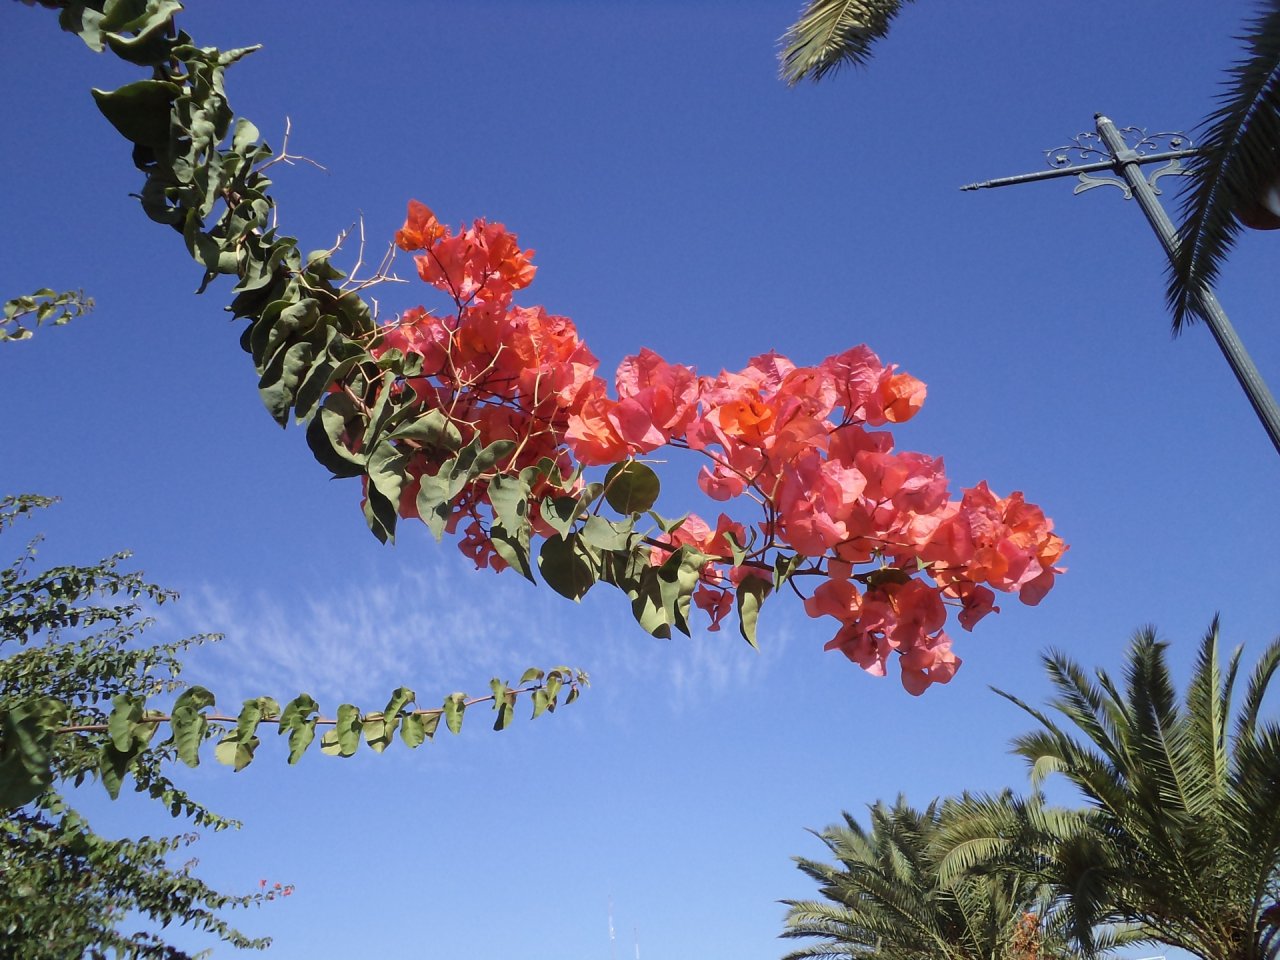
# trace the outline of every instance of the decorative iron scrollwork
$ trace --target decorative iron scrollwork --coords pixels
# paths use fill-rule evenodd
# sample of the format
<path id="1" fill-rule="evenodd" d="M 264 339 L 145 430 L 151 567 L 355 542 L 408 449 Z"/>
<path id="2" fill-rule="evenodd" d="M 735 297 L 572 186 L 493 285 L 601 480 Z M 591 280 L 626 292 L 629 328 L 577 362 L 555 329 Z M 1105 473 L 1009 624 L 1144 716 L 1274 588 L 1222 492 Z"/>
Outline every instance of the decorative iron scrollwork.
<path id="1" fill-rule="evenodd" d="M 1046 161 L 1050 168 L 1068 170 L 1077 165 L 1104 163 L 1116 160 L 1097 133 L 1084 131 L 1066 144 L 1044 151 Z M 1163 153 L 1193 150 L 1194 143 L 1186 134 L 1179 132 L 1148 133 L 1144 128 L 1129 126 L 1119 130 L 1126 146 L 1140 159 Z M 1089 172 L 1078 173 L 1079 183 L 1073 192 L 1077 194 L 1099 186 L 1112 185 L 1121 189 L 1124 199 L 1131 199 L 1132 191 L 1123 179 Z M 1178 157 L 1174 157 L 1148 175 L 1146 180 L 1156 194 L 1162 193 L 1156 182 L 1163 176 L 1182 174 L 1186 172 Z"/>

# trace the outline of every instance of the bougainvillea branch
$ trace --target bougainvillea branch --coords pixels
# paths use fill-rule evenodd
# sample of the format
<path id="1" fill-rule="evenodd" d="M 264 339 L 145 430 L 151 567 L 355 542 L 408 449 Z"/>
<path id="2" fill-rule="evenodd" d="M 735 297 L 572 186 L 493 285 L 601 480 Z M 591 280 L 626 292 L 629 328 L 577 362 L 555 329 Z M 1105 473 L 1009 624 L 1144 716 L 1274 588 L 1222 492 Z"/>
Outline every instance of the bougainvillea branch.
<path id="1" fill-rule="evenodd" d="M 224 71 L 253 50 L 198 48 L 175 24 L 176 0 L 60 1 L 61 23 L 90 45 L 151 69 L 151 77 L 94 96 L 102 113 L 133 145 L 134 162 L 147 178 L 139 196 L 148 216 L 179 231 L 208 283 L 221 274 L 235 277 L 231 311 L 249 322 L 240 341 L 257 366 L 261 398 L 278 423 L 305 422 L 312 454 L 336 477 L 361 478 L 365 521 L 381 541 L 394 538 L 399 519 L 420 519 L 438 539 L 448 533 L 479 567 L 516 570 L 576 601 L 598 582 L 624 591 L 639 625 L 658 637 L 688 631 L 695 606 L 714 629 L 735 610 L 741 633 L 753 645 L 762 601 L 797 575 L 818 578 L 804 609 L 840 624 L 828 645 L 877 675 L 896 657 L 910 693 L 950 679 L 959 665 L 944 627 L 950 606 L 966 631 L 995 608 L 996 591 L 1036 604 L 1051 587 L 1065 546 L 1041 511 L 1018 494 L 999 498 L 983 482 L 953 498 L 939 458 L 896 450 L 887 428 L 916 414 L 925 397 L 925 385 L 858 346 L 804 368 L 773 352 L 711 378 L 645 349 L 622 362 L 611 392 L 570 320 L 511 301 L 534 277 L 531 256 L 502 225 L 481 220 L 452 232 L 423 204 L 412 202 L 396 243 L 413 254 L 419 276 L 453 303 L 440 317 L 417 307 L 380 326 L 324 250 L 302 257 L 295 240 L 277 233 L 266 170 L 277 159 L 248 120 L 235 119 L 225 97 Z M 750 518 L 665 517 L 654 512 L 661 484 L 643 459 L 664 448 L 686 449 L 705 458 L 698 486 L 712 500 L 754 504 Z M 588 480 L 588 469 L 608 467 L 602 479 Z"/>
<path id="2" fill-rule="evenodd" d="M 841 625 L 829 645 L 877 675 L 897 653 L 904 684 L 913 694 L 950 679 L 959 664 L 944 629 L 949 605 L 967 630 L 994 609 L 995 591 L 1016 592 L 1025 603 L 1037 603 L 1051 587 L 1064 546 L 1041 511 L 1016 494 L 1000 499 L 983 483 L 952 500 L 941 459 L 896 450 L 886 426 L 911 419 L 924 403 L 925 385 L 858 346 L 805 368 L 774 352 L 753 358 L 745 369 L 709 377 L 646 350 L 622 360 L 611 391 L 570 319 L 513 304 L 513 295 L 534 280 L 532 256 L 503 225 L 479 220 L 454 232 L 414 200 L 395 243 L 413 255 L 418 275 L 452 302 L 441 316 L 416 307 L 382 327 L 369 351 L 380 363 L 392 358 L 402 375 L 353 385 L 338 377 L 327 400 L 361 425 L 391 406 L 404 417 L 371 463 L 365 482 L 365 513 L 423 520 L 436 535 L 460 534 L 459 547 L 479 568 L 517 569 L 531 579 L 534 567 L 555 590 L 576 600 L 598 581 L 625 589 L 641 624 L 654 633 L 687 628 L 691 605 L 705 612 L 713 631 L 735 606 L 743 635 L 754 644 L 758 605 L 773 589 L 801 575 L 823 578 L 804 602 L 810 616 L 835 618 Z M 659 476 L 641 460 L 668 448 L 690 451 L 706 459 L 697 484 L 714 501 L 748 503 L 754 516 L 741 521 L 721 512 L 713 526 L 692 512 L 674 521 L 653 512 L 660 488 Z M 365 452 L 365 434 L 345 428 L 330 435 L 353 457 Z M 609 466 L 601 484 L 584 480 L 586 468 Z"/>

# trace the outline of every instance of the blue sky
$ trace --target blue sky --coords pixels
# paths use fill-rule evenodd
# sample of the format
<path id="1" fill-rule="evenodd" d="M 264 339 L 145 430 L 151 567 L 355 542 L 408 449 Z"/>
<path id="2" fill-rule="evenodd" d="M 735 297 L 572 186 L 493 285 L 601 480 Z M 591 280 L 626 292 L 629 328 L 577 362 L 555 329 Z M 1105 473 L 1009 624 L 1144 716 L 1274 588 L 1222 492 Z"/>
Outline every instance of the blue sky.
<path id="1" fill-rule="evenodd" d="M 519 300 L 571 316 L 607 371 L 642 345 L 711 373 L 773 348 L 805 364 L 861 342 L 929 384 L 925 410 L 898 433 L 899 446 L 944 456 L 957 489 L 982 479 L 1041 504 L 1070 544 L 1067 575 L 1038 609 L 1012 603 L 956 642 L 965 665 L 953 683 L 916 699 L 821 649 L 831 631 L 784 597 L 765 605 L 758 654 L 730 632 L 655 642 L 635 626 L 619 596 L 594 593 L 579 607 L 512 577 L 471 571 L 455 549 L 410 526 L 390 549 L 365 532 L 353 483 L 326 480 L 297 429 L 281 432 L 263 411 L 220 285 L 193 297 L 199 276 L 175 236 L 142 216 L 127 148 L 97 113 L 87 90 L 128 82 L 135 74 L 57 31 L 50 13 L 9 4 L 0 74 L 7 149 L 0 154 L 1 291 L 82 287 L 98 300 L 94 315 L 0 351 L 6 443 L 0 490 L 56 493 L 64 502 L 42 520 L 48 560 L 89 559 L 128 546 L 151 577 L 184 593 L 160 630 L 225 632 L 224 643 L 191 656 L 189 672 L 233 706 L 247 695 L 313 693 L 330 709 L 345 698 L 373 709 L 401 682 L 429 699 L 563 661 L 590 671 L 594 688 L 564 712 L 493 735 L 483 718 L 423 749 L 287 766 L 278 743 L 240 775 L 208 762 L 187 777 L 194 791 L 246 828 L 199 842 L 202 876 L 244 890 L 264 877 L 297 884 L 297 895 L 243 918 L 246 929 L 275 935 L 274 957 L 517 952 L 532 959 L 611 957 L 607 905 L 612 897 L 617 956 L 655 958 L 780 956 L 781 900 L 813 893 L 789 857 L 824 852 L 806 831 L 903 791 L 912 800 L 1026 782 L 1005 744 L 1029 725 L 989 684 L 1038 700 L 1045 692 L 1037 655 L 1052 646 L 1113 669 L 1131 632 L 1154 621 L 1171 641 L 1180 673 L 1214 612 L 1248 659 L 1280 630 L 1278 459 L 1204 328 L 1169 339 L 1160 251 L 1135 206 L 1107 188 L 1072 197 L 1070 181 L 961 194 L 960 184 L 1040 168 L 1043 152 L 1090 128 L 1095 111 L 1153 131 L 1188 129 L 1207 112 L 1249 3 L 917 3 L 906 11 L 870 69 L 790 91 L 776 79 L 775 41 L 796 13 L 794 4 L 759 0 L 616 3 L 554 0 L 285 5 L 226 0 L 187 11 L 184 27 L 204 45 L 265 45 L 229 75 L 232 103 L 276 144 L 289 116 L 293 148 L 326 167 L 276 167 L 282 225 L 308 249 L 325 247 L 360 215 L 374 247 L 390 238 L 412 196 L 453 224 L 479 216 L 503 221 L 537 252 L 538 278 Z M 1217 292 L 1265 376 L 1280 384 L 1273 234 L 1252 234 L 1235 252 Z M 92 814 L 104 830 L 159 833 L 174 828 L 146 805 L 92 796 Z M 379 290 L 385 312 L 431 301 L 418 284 Z M 666 513 L 705 508 L 690 486 L 668 483 Z"/>

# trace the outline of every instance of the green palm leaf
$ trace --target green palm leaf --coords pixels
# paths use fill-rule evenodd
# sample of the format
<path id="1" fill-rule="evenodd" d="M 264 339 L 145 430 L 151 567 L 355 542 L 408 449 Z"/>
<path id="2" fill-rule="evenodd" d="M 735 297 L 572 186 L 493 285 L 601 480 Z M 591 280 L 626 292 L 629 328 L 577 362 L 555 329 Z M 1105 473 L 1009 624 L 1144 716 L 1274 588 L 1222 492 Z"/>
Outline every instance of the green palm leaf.
<path id="1" fill-rule="evenodd" d="M 868 61 L 873 44 L 886 35 L 893 19 L 900 11 L 904 0 L 809 0 L 798 21 L 791 26 L 781 40 L 781 76 L 791 86 L 805 79 L 817 81 L 845 64 L 860 65 Z"/>
<path id="2" fill-rule="evenodd" d="M 1168 293 L 1175 335 L 1198 314 L 1198 291 L 1212 286 L 1240 228 L 1236 212 L 1251 205 L 1266 182 L 1280 171 L 1280 0 L 1264 0 L 1258 16 L 1244 25 L 1244 57 L 1230 69 L 1216 110 L 1202 122 L 1199 139 L 1201 152 L 1190 161 L 1184 188 L 1179 249 L 1170 269 Z"/>

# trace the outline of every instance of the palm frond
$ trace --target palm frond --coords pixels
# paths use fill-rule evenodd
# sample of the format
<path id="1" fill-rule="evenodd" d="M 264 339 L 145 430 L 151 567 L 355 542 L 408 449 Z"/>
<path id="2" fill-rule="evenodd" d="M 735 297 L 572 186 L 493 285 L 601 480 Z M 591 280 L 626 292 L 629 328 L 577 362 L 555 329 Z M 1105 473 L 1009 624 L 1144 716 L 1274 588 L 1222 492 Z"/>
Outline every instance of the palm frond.
<path id="1" fill-rule="evenodd" d="M 844 65 L 861 65 L 868 61 L 873 44 L 885 36 L 893 19 L 900 11 L 905 0 L 809 0 L 798 19 L 781 39 L 781 77 L 791 86 L 805 79 L 817 81 Z"/>
<path id="2" fill-rule="evenodd" d="M 1051 681 L 1060 694 L 1051 704 L 1088 734 L 1106 756 L 1114 759 L 1126 755 L 1129 749 L 1127 738 L 1133 719 L 1125 713 L 1124 704 L 1103 672 L 1098 673 L 1099 684 L 1095 686 L 1081 667 L 1060 652 L 1051 651 L 1041 658 Z"/>
<path id="3" fill-rule="evenodd" d="M 1214 808 L 1221 810 L 1226 794 L 1229 769 L 1228 745 L 1230 704 L 1242 649 L 1237 647 L 1229 660 L 1225 678 L 1220 672 L 1217 651 L 1219 619 L 1215 616 L 1202 642 L 1186 699 L 1190 747 L 1196 755 L 1196 766 L 1206 781 L 1201 788 L 1201 794 Z M 1196 814 L 1203 814 L 1201 810 L 1192 810 Z"/>
<path id="4" fill-rule="evenodd" d="M 1148 815 L 1154 828 L 1162 834 L 1169 820 L 1185 820 L 1197 812 L 1212 811 L 1212 772 L 1200 770 L 1191 735 L 1192 724 L 1184 719 L 1165 655 L 1167 645 L 1157 640 L 1153 631 L 1143 631 L 1131 644 L 1126 663 L 1127 701 L 1131 704 L 1134 727 L 1132 740 L 1133 754 L 1120 769 L 1129 777 L 1136 816 Z M 1210 649 L 1201 653 L 1201 670 L 1210 664 L 1217 684 L 1217 659 L 1216 634 L 1210 634 Z"/>
<path id="5" fill-rule="evenodd" d="M 1280 172 L 1280 0 L 1264 0 L 1258 16 L 1245 24 L 1244 55 L 1229 71 L 1217 109 L 1204 120 L 1198 132 L 1201 152 L 1188 163 L 1188 175 L 1184 182 L 1178 250 L 1169 270 L 1168 300 L 1173 316 L 1173 331 L 1175 336 L 1199 314 L 1199 291 L 1212 286 L 1241 226 L 1235 214 L 1253 203 L 1268 180 Z"/>
<path id="6" fill-rule="evenodd" d="M 1280 668 L 1280 638 L 1276 638 L 1268 647 L 1260 658 L 1250 679 L 1240 714 L 1236 726 L 1235 737 L 1239 740 L 1247 740 L 1253 737 L 1268 686 L 1277 669 Z"/>

